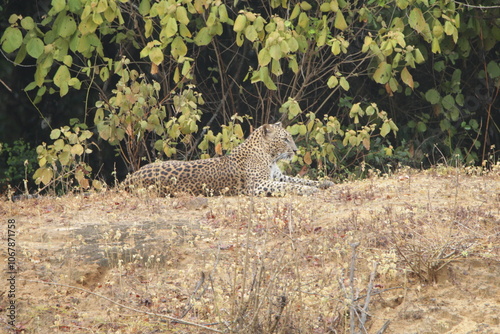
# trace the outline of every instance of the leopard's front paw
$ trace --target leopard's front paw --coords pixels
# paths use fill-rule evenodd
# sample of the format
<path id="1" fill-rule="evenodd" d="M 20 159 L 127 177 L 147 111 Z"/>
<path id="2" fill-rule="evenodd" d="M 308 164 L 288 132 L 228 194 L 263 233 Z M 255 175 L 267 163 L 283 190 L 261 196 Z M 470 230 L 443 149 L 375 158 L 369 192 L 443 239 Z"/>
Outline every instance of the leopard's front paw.
<path id="1" fill-rule="evenodd" d="M 299 193 L 299 194 L 304 195 L 312 195 L 318 192 L 320 190 L 316 187 L 310 186 L 305 186 L 303 187 L 302 187 L 300 192 Z"/>
<path id="2" fill-rule="evenodd" d="M 322 181 L 318 187 L 321 189 L 326 189 L 336 184 L 331 181 L 325 180 L 323 181 Z"/>

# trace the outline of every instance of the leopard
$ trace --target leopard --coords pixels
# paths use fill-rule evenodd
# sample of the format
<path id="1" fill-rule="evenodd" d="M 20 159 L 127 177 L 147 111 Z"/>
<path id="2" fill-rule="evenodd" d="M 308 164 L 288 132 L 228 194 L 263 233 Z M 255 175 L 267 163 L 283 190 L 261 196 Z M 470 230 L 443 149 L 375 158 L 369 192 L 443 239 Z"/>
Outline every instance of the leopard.
<path id="1" fill-rule="evenodd" d="M 307 195 L 315 194 L 321 189 L 330 188 L 334 183 L 330 181 L 317 181 L 284 175 L 277 164 L 279 160 L 291 160 L 296 153 L 298 149 L 290 133 L 279 122 L 272 124 L 264 124 L 253 131 L 242 143 L 237 146 L 227 155 L 190 161 L 172 160 L 149 163 L 127 177 L 124 183 L 126 189 L 155 187 L 161 195 L 171 197 L 177 194 L 186 194 L 206 196 L 224 195 L 228 196 L 243 195 L 282 196 L 286 194 Z"/>

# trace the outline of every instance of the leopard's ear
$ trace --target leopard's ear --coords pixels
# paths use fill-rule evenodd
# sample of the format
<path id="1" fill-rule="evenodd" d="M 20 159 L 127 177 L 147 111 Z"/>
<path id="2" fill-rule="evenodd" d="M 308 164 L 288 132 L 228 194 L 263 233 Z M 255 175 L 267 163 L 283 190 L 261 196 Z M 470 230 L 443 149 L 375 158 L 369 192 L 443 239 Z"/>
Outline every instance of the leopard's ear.
<path id="1" fill-rule="evenodd" d="M 282 127 L 282 122 L 277 122 L 273 125 L 277 126 Z"/>
<path id="2" fill-rule="evenodd" d="M 274 130 L 273 125 L 268 124 L 264 124 L 263 127 L 264 138 L 269 139 L 274 135 L 275 132 L 275 128 Z"/>

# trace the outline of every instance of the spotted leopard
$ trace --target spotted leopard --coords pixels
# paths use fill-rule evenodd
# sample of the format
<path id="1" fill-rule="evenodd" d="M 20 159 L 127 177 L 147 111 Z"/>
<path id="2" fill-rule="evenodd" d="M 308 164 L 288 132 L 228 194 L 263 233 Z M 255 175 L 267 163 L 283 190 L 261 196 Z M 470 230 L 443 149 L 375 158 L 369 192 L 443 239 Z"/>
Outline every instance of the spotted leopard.
<path id="1" fill-rule="evenodd" d="M 133 187 L 157 187 L 163 195 L 174 195 L 178 193 L 188 193 L 194 195 L 236 195 L 240 194 L 251 195 L 277 196 L 289 193 L 304 195 L 313 194 L 321 188 L 327 188 L 333 185 L 331 181 L 318 182 L 284 175 L 277 166 L 278 160 L 290 160 L 298 149 L 291 136 L 282 126 L 281 122 L 273 124 L 266 124 L 258 128 L 241 144 L 226 156 L 192 161 L 169 161 L 152 163 L 144 166 L 127 178 L 124 182 L 125 186 L 129 189 Z"/>

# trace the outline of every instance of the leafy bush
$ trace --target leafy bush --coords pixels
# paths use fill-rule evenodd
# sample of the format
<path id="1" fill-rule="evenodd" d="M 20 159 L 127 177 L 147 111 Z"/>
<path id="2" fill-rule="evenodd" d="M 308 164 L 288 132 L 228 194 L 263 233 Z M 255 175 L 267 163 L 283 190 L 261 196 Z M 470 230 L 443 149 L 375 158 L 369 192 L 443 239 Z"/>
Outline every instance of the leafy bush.
<path id="1" fill-rule="evenodd" d="M 33 172 L 36 161 L 36 154 L 35 150 L 31 148 L 30 144 L 26 142 L 22 139 L 14 141 L 12 145 L 5 143 L 0 143 L 0 185 L 2 189 L 9 185 L 19 189 L 28 190 L 28 176 Z M 20 186 L 23 181 L 23 187 Z"/>
<path id="2" fill-rule="evenodd" d="M 148 83 L 146 79 L 135 70 L 129 70 L 126 66 L 129 62 L 126 58 L 120 61 L 114 71 L 121 76 L 112 97 L 105 101 L 98 101 L 96 105 L 97 109 L 94 120 L 99 136 L 114 146 L 118 146 L 118 152 L 133 172 L 140 167 L 141 157 L 149 153 L 148 141 L 153 141 L 153 148 L 169 157 L 177 153 L 176 144 L 182 141 L 187 148 L 191 141 L 192 134 L 197 132 L 201 113 L 197 106 L 203 104 L 202 96 L 189 87 L 178 93 L 172 91 L 168 97 L 160 99 L 160 86 L 158 82 Z M 163 102 L 169 100 L 171 108 L 169 113 Z M 152 160 L 151 155 L 148 162 Z"/>
<path id="3" fill-rule="evenodd" d="M 72 90 L 93 89 L 99 93 L 97 109 L 86 110 L 100 137 L 116 147 L 131 171 L 137 169 L 142 155 L 150 162 L 159 154 L 179 158 L 206 155 L 213 150 L 219 153 L 237 143 L 242 137 L 235 115 L 251 119 L 254 126 L 286 118 L 291 131 L 299 135 L 300 154 L 298 161 L 309 166 L 315 161 L 330 170 L 337 164 L 340 169 L 358 165 L 362 162 L 385 163 L 397 151 L 397 160 L 418 164 L 437 149 L 447 158 L 454 156 L 464 162 L 481 163 L 492 146 L 499 147 L 500 133 L 498 114 L 500 71 L 496 46 L 500 40 L 497 18 L 500 10 L 493 0 L 483 1 L 479 6 L 447 0 L 427 1 L 388 0 L 359 3 L 340 0 L 313 2 L 292 0 L 261 2 L 114 0 L 53 1 L 42 22 L 15 14 L 9 17 L 9 25 L 0 39 L 4 52 L 15 53 L 14 63 L 22 63 L 28 56 L 36 61 L 35 80 L 26 87 L 36 103 L 49 94 L 68 95 Z M 398 138 L 386 135 L 399 129 Z"/>
<path id="4" fill-rule="evenodd" d="M 45 142 L 38 146 L 36 150 L 38 157 L 39 168 L 35 171 L 33 177 L 37 185 L 43 184 L 44 188 L 49 187 L 55 192 L 61 191 L 65 193 L 73 190 L 75 186 L 79 189 L 87 190 L 91 185 L 96 189 L 102 189 L 102 184 L 97 180 L 90 181 L 90 174 L 93 170 L 85 161 L 85 155 L 92 153 L 88 140 L 93 136 L 92 132 L 88 130 L 84 124 L 79 124 L 77 119 L 74 119 L 70 122 L 73 127 L 65 126 L 51 131 L 50 137 L 54 142 L 48 145 Z M 77 184 L 73 186 L 73 180 L 76 180 Z"/>

